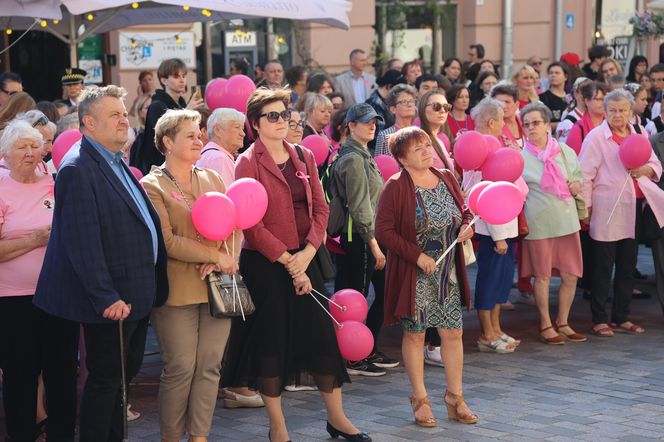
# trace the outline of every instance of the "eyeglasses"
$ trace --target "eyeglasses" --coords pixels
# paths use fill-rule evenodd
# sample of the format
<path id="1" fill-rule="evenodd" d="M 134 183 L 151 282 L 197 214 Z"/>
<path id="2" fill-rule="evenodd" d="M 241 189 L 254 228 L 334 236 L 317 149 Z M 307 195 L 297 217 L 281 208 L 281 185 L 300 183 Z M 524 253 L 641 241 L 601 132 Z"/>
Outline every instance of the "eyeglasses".
<path id="1" fill-rule="evenodd" d="M 31 125 L 34 128 L 38 126 L 45 126 L 47 125 L 49 121 L 47 117 L 44 115 L 43 115 Z"/>
<path id="2" fill-rule="evenodd" d="M 4 89 L 0 89 L 2 92 L 10 96 L 11 96 L 19 92 L 20 91 L 9 91 Z"/>
<path id="3" fill-rule="evenodd" d="M 270 123 L 274 123 L 278 122 L 280 116 L 285 122 L 289 122 L 291 118 L 291 113 L 289 110 L 285 110 L 281 112 L 279 112 L 273 111 L 265 113 L 260 114 L 258 118 L 265 116 Z"/>
<path id="4" fill-rule="evenodd" d="M 425 106 L 431 106 L 432 110 L 436 112 L 440 112 L 442 111 L 447 113 L 451 111 L 452 109 L 452 105 L 448 103 L 444 103 L 434 102 L 435 103 L 430 103 Z"/>
<path id="5" fill-rule="evenodd" d="M 289 129 L 292 130 L 297 130 L 298 128 L 299 127 L 302 131 L 306 125 L 306 120 L 302 120 L 298 121 L 291 120 L 290 122 L 289 120 Z M 269 116 L 268 119 L 269 121 Z"/>
<path id="6" fill-rule="evenodd" d="M 531 63 L 532 66 L 540 66 L 544 63 L 541 61 L 536 61 Z"/>
<path id="7" fill-rule="evenodd" d="M 546 123 L 542 120 L 534 120 L 536 121 L 528 122 L 523 122 L 522 125 L 524 128 L 528 129 L 532 127 L 533 128 L 539 127 L 541 125 Z"/>
<path id="8" fill-rule="evenodd" d="M 396 104 L 399 105 L 411 106 L 416 104 L 416 101 L 413 99 L 409 99 L 411 100 L 402 100 L 396 101 Z"/>

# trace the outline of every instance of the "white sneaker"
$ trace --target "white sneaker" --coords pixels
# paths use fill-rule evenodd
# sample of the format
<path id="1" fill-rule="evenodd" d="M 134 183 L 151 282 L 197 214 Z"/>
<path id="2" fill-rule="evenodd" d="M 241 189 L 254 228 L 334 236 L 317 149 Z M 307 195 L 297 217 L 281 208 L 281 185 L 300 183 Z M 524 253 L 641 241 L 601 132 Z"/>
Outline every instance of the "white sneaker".
<path id="1" fill-rule="evenodd" d="M 428 365 L 436 366 L 441 367 L 445 367 L 442 360 L 440 351 L 440 347 L 435 347 L 434 350 L 429 350 L 429 346 L 425 345 L 424 354 L 424 363 Z"/>
<path id="2" fill-rule="evenodd" d="M 533 294 L 529 292 L 520 292 L 517 298 L 514 302 L 515 304 L 518 303 L 534 306 L 536 305 L 536 302 Z"/>
<path id="3" fill-rule="evenodd" d="M 315 386 L 301 385 L 292 384 L 284 387 L 286 391 L 294 392 L 303 391 L 316 391 L 319 389 Z"/>

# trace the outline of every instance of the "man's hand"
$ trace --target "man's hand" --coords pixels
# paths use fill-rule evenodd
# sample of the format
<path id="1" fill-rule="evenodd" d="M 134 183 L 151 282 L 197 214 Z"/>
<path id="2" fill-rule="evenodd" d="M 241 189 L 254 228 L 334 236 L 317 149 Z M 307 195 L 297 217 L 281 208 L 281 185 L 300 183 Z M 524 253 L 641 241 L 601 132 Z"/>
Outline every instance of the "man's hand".
<path id="1" fill-rule="evenodd" d="M 376 240 L 372 239 L 369 243 L 371 253 L 374 257 L 376 262 L 374 268 L 376 270 L 380 271 L 385 267 L 386 261 L 386 257 L 382 252 Z"/>
<path id="2" fill-rule="evenodd" d="M 644 176 L 648 178 L 652 178 L 655 174 L 654 170 L 649 166 L 646 165 L 639 168 L 630 170 L 630 174 L 633 178 L 637 179 L 642 176 Z"/>
<path id="3" fill-rule="evenodd" d="M 126 304 L 123 300 L 119 300 L 104 310 L 103 315 L 104 318 L 114 320 L 114 321 L 126 319 L 129 315 L 131 310 L 131 306 Z"/>
<path id="4" fill-rule="evenodd" d="M 506 254 L 508 249 L 508 246 L 505 240 L 499 240 L 495 242 L 495 245 L 494 250 L 497 254 L 502 255 Z"/>
<path id="5" fill-rule="evenodd" d="M 194 110 L 198 110 L 204 106 L 204 100 L 201 98 L 197 98 L 193 97 L 189 102 L 186 107 L 186 109 Z"/>

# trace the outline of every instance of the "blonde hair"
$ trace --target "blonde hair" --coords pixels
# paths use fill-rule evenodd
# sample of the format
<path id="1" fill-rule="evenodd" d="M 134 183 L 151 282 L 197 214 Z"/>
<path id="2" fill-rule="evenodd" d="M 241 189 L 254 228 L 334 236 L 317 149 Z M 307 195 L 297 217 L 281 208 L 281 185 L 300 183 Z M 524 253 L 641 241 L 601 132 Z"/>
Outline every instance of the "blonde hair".
<path id="1" fill-rule="evenodd" d="M 515 86 L 517 85 L 517 80 L 520 74 L 521 75 L 524 71 L 534 77 L 537 77 L 538 75 L 534 68 L 527 64 L 525 64 L 515 72 L 512 77 L 512 81 Z M 531 103 L 539 101 L 539 98 L 534 87 L 528 92 L 528 98 Z"/>
<path id="2" fill-rule="evenodd" d="M 162 138 L 167 137 L 172 140 L 177 134 L 180 128 L 181 123 L 188 121 L 192 121 L 199 125 L 201 120 L 201 116 L 197 111 L 186 109 L 169 109 L 160 117 L 155 126 L 155 145 L 160 152 L 165 155 L 166 153 L 166 148 Z"/>

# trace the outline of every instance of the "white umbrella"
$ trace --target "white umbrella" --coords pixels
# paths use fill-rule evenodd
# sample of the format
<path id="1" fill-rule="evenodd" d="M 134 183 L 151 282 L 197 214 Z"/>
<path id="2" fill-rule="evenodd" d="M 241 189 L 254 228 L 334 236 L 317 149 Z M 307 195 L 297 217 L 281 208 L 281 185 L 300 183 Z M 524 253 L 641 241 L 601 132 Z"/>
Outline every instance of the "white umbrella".
<path id="1" fill-rule="evenodd" d="M 70 61 L 73 66 L 77 64 L 77 47 L 79 42 L 88 36 L 130 26 L 145 24 L 189 23 L 203 21 L 217 21 L 223 19 L 267 17 L 309 21 L 346 29 L 350 27 L 349 15 L 352 5 L 349 0 L 282 0 L 275 2 L 260 0 L 169 0 L 147 1 L 109 0 L 9 0 L 9 7 L 3 3 L 2 17 L 0 17 L 0 29 L 27 29 L 32 28 L 49 32 L 70 46 Z M 85 31 L 79 35 L 78 30 L 82 23 L 86 24 Z M 34 25 L 37 18 L 38 25 Z"/>

